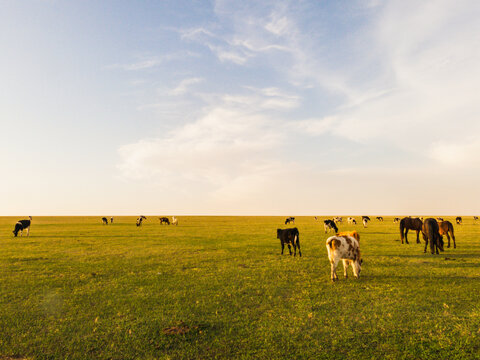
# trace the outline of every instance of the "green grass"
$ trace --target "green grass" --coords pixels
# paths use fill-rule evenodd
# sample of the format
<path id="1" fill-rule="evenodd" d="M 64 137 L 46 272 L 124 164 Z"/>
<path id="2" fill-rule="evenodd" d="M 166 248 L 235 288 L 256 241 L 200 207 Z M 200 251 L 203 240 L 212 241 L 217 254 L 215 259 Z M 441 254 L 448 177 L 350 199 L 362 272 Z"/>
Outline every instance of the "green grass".
<path id="1" fill-rule="evenodd" d="M 11 232 L 17 218 L 2 217 L 0 225 L 0 359 L 18 358 L 39 359 L 206 359 L 215 358 L 250 359 L 480 359 L 480 225 L 467 218 L 463 226 L 456 226 L 457 249 L 450 248 L 440 255 L 423 254 L 423 245 L 415 244 L 415 234 L 409 234 L 410 245 L 400 244 L 398 227 L 388 216 L 383 223 L 373 220 L 367 227 L 342 225 L 341 230 L 357 229 L 361 235 L 361 246 L 364 262 L 360 279 L 344 279 L 341 264 L 338 272 L 340 281 L 331 283 L 322 222 L 309 217 L 297 217 L 303 257 L 280 256 L 280 242 L 276 238 L 276 227 L 285 228 L 282 217 L 179 217 L 179 227 L 159 225 L 156 217 L 149 217 L 141 228 L 136 228 L 134 217 L 117 217 L 114 225 L 103 226 L 99 217 L 34 217 L 30 238 L 14 238 Z M 175 335 L 177 329 L 187 332 Z"/>

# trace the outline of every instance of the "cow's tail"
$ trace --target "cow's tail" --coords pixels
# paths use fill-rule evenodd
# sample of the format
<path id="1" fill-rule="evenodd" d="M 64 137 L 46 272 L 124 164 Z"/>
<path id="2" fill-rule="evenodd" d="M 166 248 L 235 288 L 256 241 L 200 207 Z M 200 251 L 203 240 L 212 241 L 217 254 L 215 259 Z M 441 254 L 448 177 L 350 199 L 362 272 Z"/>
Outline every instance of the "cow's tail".
<path id="1" fill-rule="evenodd" d="M 400 234 L 402 243 L 403 243 L 404 237 L 405 222 L 403 218 L 400 222 L 399 228 L 400 230 Z"/>

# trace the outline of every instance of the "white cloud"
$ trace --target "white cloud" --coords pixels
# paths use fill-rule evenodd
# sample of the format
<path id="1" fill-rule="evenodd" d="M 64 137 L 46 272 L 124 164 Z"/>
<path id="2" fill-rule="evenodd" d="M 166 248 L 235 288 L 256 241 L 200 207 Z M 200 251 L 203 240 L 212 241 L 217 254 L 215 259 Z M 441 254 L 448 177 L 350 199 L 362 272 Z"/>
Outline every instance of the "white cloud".
<path id="1" fill-rule="evenodd" d="M 189 87 L 195 84 L 201 83 L 204 79 L 198 77 L 194 77 L 192 78 L 188 78 L 181 81 L 175 88 L 170 91 L 170 94 L 176 96 L 185 94 L 188 91 Z"/>

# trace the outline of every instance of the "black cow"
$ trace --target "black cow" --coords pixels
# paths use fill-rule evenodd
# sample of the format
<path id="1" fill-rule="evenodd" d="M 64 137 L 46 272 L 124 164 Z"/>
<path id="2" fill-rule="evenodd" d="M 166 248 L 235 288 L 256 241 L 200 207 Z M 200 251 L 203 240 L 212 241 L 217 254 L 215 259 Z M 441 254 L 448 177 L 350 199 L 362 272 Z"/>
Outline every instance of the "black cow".
<path id="1" fill-rule="evenodd" d="M 283 256 L 285 244 L 289 245 L 288 246 L 289 251 L 290 255 L 292 255 L 291 246 L 292 245 L 294 249 L 294 256 L 296 256 L 296 249 L 298 246 L 299 255 L 301 258 L 301 254 L 299 238 L 299 232 L 297 228 L 291 228 L 287 229 L 277 229 L 277 239 L 280 239 L 281 243 L 282 251 L 281 253 Z"/>
<path id="2" fill-rule="evenodd" d="M 368 216 L 362 216 L 362 223 L 365 218 L 367 221 L 371 221 L 370 217 Z"/>
<path id="3" fill-rule="evenodd" d="M 102 222 L 104 225 L 108 225 L 108 221 L 106 217 L 102 217 Z"/>
<path id="4" fill-rule="evenodd" d="M 324 220 L 324 227 L 325 233 L 329 232 L 330 230 L 334 230 L 336 234 L 338 232 L 338 228 L 334 220 L 326 219 L 328 220 Z"/>
<path id="5" fill-rule="evenodd" d="M 459 225 L 463 224 L 462 223 L 462 217 L 458 216 L 457 218 L 456 216 L 456 223 Z"/>
<path id="6" fill-rule="evenodd" d="M 424 254 L 426 251 L 429 240 L 430 244 L 431 254 L 439 254 L 439 249 L 444 252 L 444 246 L 443 237 L 439 233 L 439 227 L 437 221 L 433 218 L 428 218 L 423 222 L 422 232 L 423 237 L 425 241 L 425 245 Z"/>
<path id="7" fill-rule="evenodd" d="M 29 236 L 29 232 L 32 219 L 31 215 L 30 217 L 29 215 L 29 219 L 19 220 L 15 225 L 15 227 L 13 233 L 15 237 L 17 237 L 19 230 L 21 235 L 22 237 L 23 235 L 23 230 L 27 229 L 27 236 Z"/>
<path id="8" fill-rule="evenodd" d="M 165 224 L 170 225 L 170 222 L 168 218 L 166 217 L 160 217 L 159 220 L 160 220 L 160 224 Z"/>
<path id="9" fill-rule="evenodd" d="M 287 224 L 291 222 L 294 224 L 295 224 L 295 217 L 288 217 L 287 219 L 286 217 L 285 224 Z"/>
<path id="10" fill-rule="evenodd" d="M 385 221 L 384 220 L 383 217 L 379 216 L 380 217 L 376 217 L 377 220 L 381 222 Z"/>

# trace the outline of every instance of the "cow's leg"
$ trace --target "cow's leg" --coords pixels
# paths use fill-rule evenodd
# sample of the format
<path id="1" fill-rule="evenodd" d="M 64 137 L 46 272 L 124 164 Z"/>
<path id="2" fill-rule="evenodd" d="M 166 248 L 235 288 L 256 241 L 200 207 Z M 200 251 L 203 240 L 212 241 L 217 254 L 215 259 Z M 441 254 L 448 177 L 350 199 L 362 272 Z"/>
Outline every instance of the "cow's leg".
<path id="1" fill-rule="evenodd" d="M 419 244 L 420 242 L 419 238 L 419 234 L 420 230 L 416 230 L 416 243 Z"/>
<path id="2" fill-rule="evenodd" d="M 281 250 L 281 255 L 285 254 L 284 253 L 284 248 L 285 246 L 283 242 L 281 242 L 282 252 Z"/>
<path id="3" fill-rule="evenodd" d="M 23 229 L 20 230 L 21 237 L 23 237 Z"/>
<path id="4" fill-rule="evenodd" d="M 404 234 L 405 238 L 405 243 L 408 244 L 409 244 L 407 236 L 409 230 L 407 229 L 405 229 L 405 236 Z"/>
<path id="5" fill-rule="evenodd" d="M 454 233 L 453 232 L 451 233 L 453 242 L 454 248 L 456 248 L 456 245 Z M 448 232 L 447 235 L 448 237 Z"/>
<path id="6" fill-rule="evenodd" d="M 330 260 L 331 264 L 331 280 L 333 281 L 338 280 L 338 277 L 336 273 L 336 269 L 339 261 L 339 259 L 332 259 Z"/>
<path id="7" fill-rule="evenodd" d="M 27 238 L 29 236 L 29 232 L 30 228 L 29 226 L 27 229 Z"/>
<path id="8" fill-rule="evenodd" d="M 297 244 L 293 243 L 294 254 L 294 258 L 296 255 L 296 245 Z"/>
<path id="9" fill-rule="evenodd" d="M 431 254 L 434 254 L 435 252 L 436 243 L 434 239 L 430 239 L 430 246 Z"/>
<path id="10" fill-rule="evenodd" d="M 426 253 L 426 251 L 428 243 L 428 237 L 425 237 L 424 240 L 425 240 L 425 244 L 424 253 Z"/>
<path id="11" fill-rule="evenodd" d="M 292 255 L 291 245 L 289 244 L 288 243 L 288 247 L 290 255 Z"/>
<path id="12" fill-rule="evenodd" d="M 300 244 L 298 241 L 297 245 L 299 253 L 300 258 L 302 256 L 301 253 Z"/>
<path id="13" fill-rule="evenodd" d="M 450 237 L 448 231 L 444 234 L 447 236 L 448 241 L 447 248 L 450 248 Z"/>
<path id="14" fill-rule="evenodd" d="M 344 273 L 344 277 L 347 278 L 348 278 L 347 271 L 347 269 L 349 265 L 349 261 L 344 259 L 341 261 L 343 261 Z"/>

